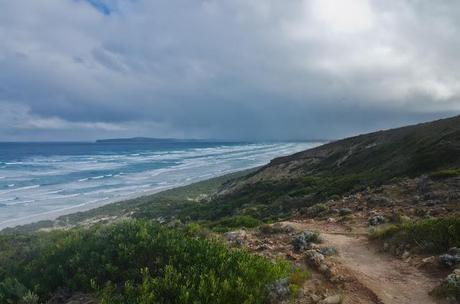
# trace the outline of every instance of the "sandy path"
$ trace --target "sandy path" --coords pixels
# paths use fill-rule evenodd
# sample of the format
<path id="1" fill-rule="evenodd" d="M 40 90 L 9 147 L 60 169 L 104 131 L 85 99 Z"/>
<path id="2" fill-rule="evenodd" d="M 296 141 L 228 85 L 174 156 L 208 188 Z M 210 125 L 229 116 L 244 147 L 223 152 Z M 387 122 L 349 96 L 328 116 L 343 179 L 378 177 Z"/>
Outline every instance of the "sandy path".
<path id="1" fill-rule="evenodd" d="M 374 248 L 370 246 L 366 237 L 362 236 L 351 236 L 340 234 L 323 233 L 322 235 L 328 245 L 335 246 L 339 252 L 338 260 L 344 265 L 352 271 L 360 282 L 371 290 L 380 298 L 383 303 L 399 304 L 420 303 L 436 303 L 427 293 L 438 284 L 438 280 L 429 277 L 420 270 L 401 260 L 376 252 Z"/>
<path id="2" fill-rule="evenodd" d="M 366 235 L 354 234 L 347 233 L 337 226 L 324 225 L 317 223 L 309 223 L 289 222 L 295 227 L 299 229 L 312 229 L 319 230 L 324 241 L 324 245 L 336 247 L 339 253 L 334 259 L 347 269 L 348 273 L 352 275 L 364 286 L 374 293 L 378 298 L 380 303 L 391 304 L 425 304 L 438 303 L 428 293 L 439 284 L 439 279 L 431 277 L 420 269 L 390 255 L 377 252 L 374 246 L 370 244 Z"/>

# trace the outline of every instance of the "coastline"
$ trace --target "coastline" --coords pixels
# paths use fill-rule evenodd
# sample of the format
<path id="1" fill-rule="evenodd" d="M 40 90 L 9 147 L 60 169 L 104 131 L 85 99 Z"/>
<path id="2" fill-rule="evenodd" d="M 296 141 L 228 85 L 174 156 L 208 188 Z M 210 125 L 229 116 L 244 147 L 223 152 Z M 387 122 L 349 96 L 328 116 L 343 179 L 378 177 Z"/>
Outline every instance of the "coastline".
<path id="1" fill-rule="evenodd" d="M 138 199 L 168 190 L 183 186 L 185 185 L 175 185 L 166 187 L 161 187 L 154 189 L 150 189 L 142 194 L 140 193 L 125 197 L 123 199 L 107 200 L 103 199 L 97 202 L 88 202 L 60 209 L 27 216 L 15 219 L 5 221 L 0 224 L 0 232 L 8 228 L 17 228 L 18 226 L 22 226 L 31 224 L 35 224 L 42 221 L 53 221 L 57 219 L 62 216 L 69 215 L 75 213 L 89 211 L 104 206 L 116 203 L 120 203 L 134 199 Z"/>
<path id="2" fill-rule="evenodd" d="M 273 158 L 291 154 L 323 143 L 307 141 L 302 143 L 277 145 L 267 145 L 258 143 L 253 145 L 222 149 L 221 147 L 202 148 L 207 152 L 203 155 L 198 155 L 194 149 L 187 150 L 178 156 L 171 156 L 168 152 L 144 154 L 121 153 L 122 158 L 108 159 L 111 163 L 107 166 L 104 159 L 96 159 L 86 156 L 77 160 L 84 165 L 86 172 L 94 167 L 93 163 L 102 164 L 100 168 L 96 166 L 94 170 L 102 171 L 92 174 L 70 176 L 73 171 L 63 172 L 71 177 L 61 186 L 46 187 L 50 185 L 57 185 L 53 179 L 57 171 L 45 172 L 37 177 L 33 173 L 30 168 L 18 168 L 25 178 L 34 179 L 36 188 L 15 194 L 17 202 L 4 204 L 4 212 L 0 218 L 0 231 L 4 229 L 44 221 L 53 221 L 63 216 L 86 211 L 122 201 L 132 200 L 151 195 L 170 189 L 187 185 L 235 172 L 268 164 Z M 153 158 L 154 164 L 177 158 L 183 162 L 181 165 L 142 171 L 135 171 L 135 175 L 122 174 L 132 166 L 150 166 L 149 157 Z M 127 190 L 118 192 L 117 187 L 111 188 L 96 195 L 91 191 L 107 182 L 95 182 L 100 175 L 119 179 L 120 190 L 123 186 L 128 185 Z M 66 157 L 58 160 L 59 166 L 66 168 L 73 165 L 73 159 Z M 207 158 L 212 157 L 217 153 L 223 158 L 219 162 L 207 164 Z M 85 192 L 79 192 L 73 190 L 87 187 L 91 193 L 87 197 Z M 67 191 L 77 198 L 67 198 L 58 192 Z M 119 168 L 113 164 L 116 160 L 128 169 Z M 195 167 L 204 168 L 203 172 L 191 170 Z M 232 156 L 237 165 L 230 164 Z M 38 163 L 37 168 L 42 168 L 44 163 Z M 88 185 L 79 182 L 91 180 Z M 17 191 L 27 187 L 19 188 L 7 191 Z M 20 207 L 16 210 L 11 209 L 16 205 Z M 17 166 L 25 166 L 19 162 Z M 44 176 L 51 176 L 39 180 Z M 30 164 L 35 166 L 34 161 Z"/>
<path id="3" fill-rule="evenodd" d="M 90 213 L 104 207 L 109 208 L 116 205 L 121 206 L 144 200 L 155 199 L 154 195 L 160 195 L 172 191 L 188 188 L 201 183 L 212 183 L 217 180 L 230 180 L 236 176 L 240 176 L 262 167 L 263 166 L 258 166 L 245 168 L 241 168 L 237 170 L 231 170 L 206 178 L 185 183 L 167 186 L 158 187 L 154 189 L 150 189 L 144 190 L 138 193 L 134 193 L 121 199 L 116 199 L 108 201 L 102 200 L 95 203 L 88 202 L 81 204 L 38 214 L 10 220 L 0 223 L 0 233 L 10 229 L 15 230 L 36 230 L 32 227 L 46 228 L 51 227 L 58 221 L 64 217 L 72 217 L 81 214 Z"/>

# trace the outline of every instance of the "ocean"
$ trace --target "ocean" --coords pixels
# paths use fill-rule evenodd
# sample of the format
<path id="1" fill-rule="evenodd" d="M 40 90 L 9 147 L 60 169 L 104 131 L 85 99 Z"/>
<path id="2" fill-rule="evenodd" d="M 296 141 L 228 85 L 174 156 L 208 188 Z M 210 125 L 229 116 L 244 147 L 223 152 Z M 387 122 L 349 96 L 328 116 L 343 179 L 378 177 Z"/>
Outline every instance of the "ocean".
<path id="1" fill-rule="evenodd" d="M 313 147 L 319 144 L 311 142 L 279 143 L 174 142 L 164 143 L 88 143 L 0 143 L 0 229 L 45 219 L 51 219 L 61 215 L 93 208 L 112 202 L 153 193 L 166 189 L 265 164 L 275 157 L 286 155 Z"/>

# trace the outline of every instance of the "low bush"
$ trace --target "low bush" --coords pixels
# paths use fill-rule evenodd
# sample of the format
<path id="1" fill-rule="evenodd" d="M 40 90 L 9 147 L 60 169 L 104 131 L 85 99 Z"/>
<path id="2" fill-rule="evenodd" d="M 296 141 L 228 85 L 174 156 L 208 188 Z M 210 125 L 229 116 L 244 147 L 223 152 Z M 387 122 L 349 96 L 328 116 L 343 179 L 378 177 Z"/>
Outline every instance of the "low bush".
<path id="1" fill-rule="evenodd" d="M 295 230 L 293 226 L 289 224 L 281 223 L 277 222 L 279 223 L 269 224 L 264 224 L 259 227 L 259 231 L 263 234 L 277 234 L 284 233 L 288 234 L 293 232 Z"/>
<path id="2" fill-rule="evenodd" d="M 450 299 L 452 303 L 458 303 L 460 300 L 460 270 L 458 269 L 452 272 L 452 273 L 448 275 L 446 279 L 429 294 L 431 294 L 439 298 L 443 298 Z"/>
<path id="3" fill-rule="evenodd" d="M 442 170 L 436 171 L 430 174 L 430 177 L 433 179 L 443 179 L 447 178 L 460 176 L 460 169 L 445 169 L 447 170 Z"/>
<path id="4" fill-rule="evenodd" d="M 219 220 L 210 224 L 210 226 L 214 231 L 221 232 L 225 232 L 233 229 L 240 228 L 252 228 L 260 226 L 263 222 L 257 219 L 247 215 L 237 215 L 239 216 L 226 217 Z"/>
<path id="5" fill-rule="evenodd" d="M 274 234 L 282 232 L 277 230 L 273 228 L 272 225 L 268 224 L 264 224 L 260 226 L 259 229 L 262 234 Z"/>
<path id="6" fill-rule="evenodd" d="M 315 231 L 305 230 L 304 231 L 300 233 L 293 237 L 292 242 L 291 242 L 293 246 L 295 251 L 301 251 L 307 249 L 311 246 L 312 243 L 321 243 L 322 241 L 319 232 Z"/>
<path id="7" fill-rule="evenodd" d="M 279 279 L 288 277 L 292 267 L 286 262 L 273 263 L 268 259 L 240 250 L 230 249 L 221 243 L 192 235 L 196 227 L 189 227 L 189 231 L 162 228 L 155 224 L 143 221 L 129 221 L 119 224 L 88 229 L 74 229 L 69 231 L 44 234 L 36 237 L 24 247 L 32 247 L 28 254 L 10 260 L 10 265 L 0 265 L 0 303 L 19 303 L 23 300 L 45 302 L 58 290 L 66 290 L 70 292 L 89 292 L 98 294 L 102 303 L 263 303 L 267 296 L 267 285 Z M 9 251 L 2 247 L 0 257 Z M 10 240 L 11 247 L 16 243 Z"/>
<path id="8" fill-rule="evenodd" d="M 457 217 L 453 218 L 429 219 L 389 226 L 383 229 L 377 230 L 371 235 L 371 238 L 376 239 L 387 240 L 393 243 L 406 243 L 422 252 L 431 253 L 440 253 L 445 252 L 452 247 L 460 247 L 460 218 Z"/>
<path id="9" fill-rule="evenodd" d="M 296 268 L 290 275 L 288 280 L 290 284 L 296 285 L 298 286 L 302 286 L 302 285 L 305 281 L 311 277 L 311 274 L 309 270 L 305 268 Z"/>
<path id="10" fill-rule="evenodd" d="M 298 296 L 300 292 L 305 281 L 307 281 L 311 276 L 311 272 L 307 269 L 298 267 L 293 270 L 288 279 L 289 289 L 291 294 L 291 298 L 293 298 L 293 299 Z"/>
<path id="11" fill-rule="evenodd" d="M 307 208 L 302 212 L 306 215 L 310 217 L 316 217 L 325 214 L 329 209 L 326 205 L 322 203 L 319 203 Z"/>

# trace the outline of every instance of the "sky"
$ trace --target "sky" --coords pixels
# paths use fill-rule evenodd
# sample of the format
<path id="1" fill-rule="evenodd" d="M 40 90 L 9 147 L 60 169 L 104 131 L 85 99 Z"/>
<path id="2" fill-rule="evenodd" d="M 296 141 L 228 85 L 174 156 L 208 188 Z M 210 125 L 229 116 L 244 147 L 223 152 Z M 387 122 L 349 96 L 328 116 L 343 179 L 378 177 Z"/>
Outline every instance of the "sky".
<path id="1" fill-rule="evenodd" d="M 133 136 L 224 139 L 231 140 L 278 140 L 331 139 L 460 114 L 460 1 L 405 0 L 250 0 L 0 0 L 0 141 L 68 141 Z"/>

